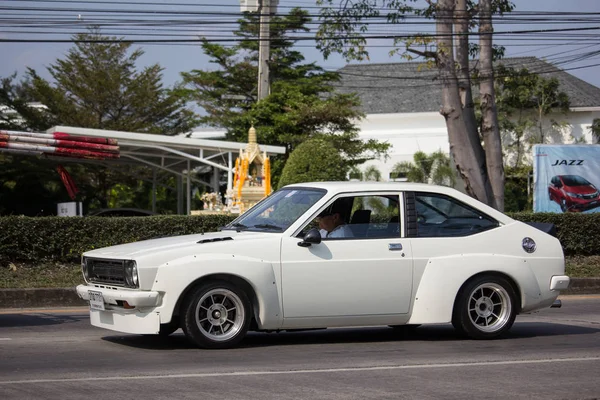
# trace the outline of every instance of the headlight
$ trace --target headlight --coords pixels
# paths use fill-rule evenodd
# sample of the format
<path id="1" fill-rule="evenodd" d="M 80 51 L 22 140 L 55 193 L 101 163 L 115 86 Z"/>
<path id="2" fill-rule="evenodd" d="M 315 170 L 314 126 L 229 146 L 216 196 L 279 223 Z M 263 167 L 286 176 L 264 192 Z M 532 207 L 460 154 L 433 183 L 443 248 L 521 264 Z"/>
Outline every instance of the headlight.
<path id="1" fill-rule="evenodd" d="M 81 265 L 82 269 L 82 273 L 85 281 L 88 282 L 89 280 L 89 269 L 88 260 L 84 257 L 82 257 L 82 263 Z"/>
<path id="2" fill-rule="evenodd" d="M 125 267 L 125 282 L 128 287 L 135 288 L 139 287 L 139 280 L 136 262 L 132 260 L 126 260 L 124 265 Z"/>
<path id="3" fill-rule="evenodd" d="M 568 192 L 565 193 L 570 197 L 577 198 L 579 198 L 584 197 L 580 194 Z"/>

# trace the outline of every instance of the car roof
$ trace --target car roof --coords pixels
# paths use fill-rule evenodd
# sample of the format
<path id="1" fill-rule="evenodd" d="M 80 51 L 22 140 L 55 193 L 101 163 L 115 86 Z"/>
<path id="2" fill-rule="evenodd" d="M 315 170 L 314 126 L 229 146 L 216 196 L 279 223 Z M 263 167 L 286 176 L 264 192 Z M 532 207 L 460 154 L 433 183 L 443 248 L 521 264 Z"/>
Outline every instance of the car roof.
<path id="1" fill-rule="evenodd" d="M 353 191 L 384 191 L 388 190 L 397 191 L 420 191 L 453 194 L 459 192 L 455 189 L 444 186 L 426 184 L 422 183 L 404 182 L 384 182 L 362 181 L 334 181 L 330 182 L 310 182 L 287 185 L 286 188 L 297 187 L 306 187 L 323 189 L 333 193 Z"/>

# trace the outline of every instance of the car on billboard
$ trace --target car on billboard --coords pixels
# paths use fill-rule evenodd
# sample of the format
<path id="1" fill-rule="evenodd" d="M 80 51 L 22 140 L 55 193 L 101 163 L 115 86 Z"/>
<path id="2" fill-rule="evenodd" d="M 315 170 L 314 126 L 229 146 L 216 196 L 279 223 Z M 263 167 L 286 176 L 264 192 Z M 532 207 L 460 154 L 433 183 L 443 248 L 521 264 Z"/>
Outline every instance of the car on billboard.
<path id="1" fill-rule="evenodd" d="M 572 212 L 583 211 L 600 206 L 600 192 L 594 185 L 584 178 L 578 175 L 557 175 L 552 178 L 549 185 L 548 190 L 549 197 L 551 201 L 555 201 L 561 208 L 563 212 Z"/>

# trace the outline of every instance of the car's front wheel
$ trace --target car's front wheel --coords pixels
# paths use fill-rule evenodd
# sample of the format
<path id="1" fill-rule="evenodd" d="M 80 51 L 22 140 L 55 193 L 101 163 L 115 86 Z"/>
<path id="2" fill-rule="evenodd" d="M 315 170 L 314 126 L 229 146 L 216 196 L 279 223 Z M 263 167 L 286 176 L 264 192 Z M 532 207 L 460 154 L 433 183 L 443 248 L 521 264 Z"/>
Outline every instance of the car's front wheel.
<path id="1" fill-rule="evenodd" d="M 454 308 L 452 323 L 457 330 L 474 339 L 492 339 L 502 336 L 512 327 L 517 313 L 516 294 L 511 284 L 504 278 L 497 276 L 481 276 L 470 281 L 466 284 L 457 296 Z"/>
<path id="2" fill-rule="evenodd" d="M 226 348 L 233 347 L 241 341 L 248 331 L 251 319 L 251 304 L 245 292 L 229 282 L 223 281 L 214 281 L 196 288 L 188 297 L 185 306 L 182 327 L 185 334 L 193 343 L 202 348 Z"/>

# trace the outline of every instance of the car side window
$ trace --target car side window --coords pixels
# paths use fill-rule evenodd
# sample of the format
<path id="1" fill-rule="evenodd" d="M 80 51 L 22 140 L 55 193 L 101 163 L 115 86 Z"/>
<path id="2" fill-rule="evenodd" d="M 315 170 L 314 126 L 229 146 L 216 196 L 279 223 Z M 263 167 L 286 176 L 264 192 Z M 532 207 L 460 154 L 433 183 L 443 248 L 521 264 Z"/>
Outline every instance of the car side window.
<path id="1" fill-rule="evenodd" d="M 302 237 L 311 228 L 316 228 L 320 230 L 323 240 L 339 240 L 400 237 L 399 195 L 365 195 L 363 196 L 345 196 L 339 197 L 322 211 L 302 229 L 298 236 Z M 333 207 L 340 217 L 332 217 L 327 210 Z M 332 223 L 332 219 L 335 221 L 342 220 L 342 224 Z"/>
<path id="2" fill-rule="evenodd" d="M 354 199 L 349 227 L 354 233 L 355 237 L 362 238 L 391 238 L 400 236 L 399 205 L 399 195 L 368 195 L 366 196 L 358 196 Z"/>
<path id="3" fill-rule="evenodd" d="M 467 236 L 482 232 L 500 226 L 497 221 L 475 209 L 455 199 L 445 195 L 429 193 L 415 193 L 415 201 L 417 216 L 417 237 L 454 237 Z"/>

